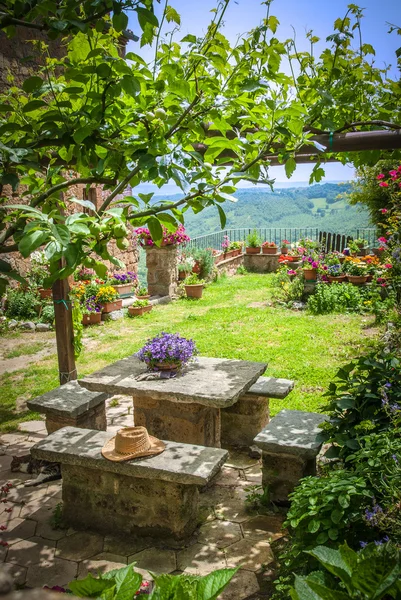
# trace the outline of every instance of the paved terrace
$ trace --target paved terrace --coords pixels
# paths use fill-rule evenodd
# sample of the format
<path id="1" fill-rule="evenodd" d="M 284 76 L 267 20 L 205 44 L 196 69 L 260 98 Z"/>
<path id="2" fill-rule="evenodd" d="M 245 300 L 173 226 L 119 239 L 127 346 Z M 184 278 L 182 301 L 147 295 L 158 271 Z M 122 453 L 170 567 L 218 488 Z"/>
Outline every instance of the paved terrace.
<path id="1" fill-rule="evenodd" d="M 13 483 L 6 502 L 0 504 L 0 525 L 8 529 L 0 531 L 0 539 L 9 545 L 0 547 L 0 560 L 6 564 L 18 585 L 33 588 L 58 585 L 63 586 L 76 577 L 83 578 L 89 571 L 94 574 L 117 568 L 135 561 L 145 580 L 150 580 L 147 570 L 157 573 L 187 573 L 204 575 L 216 569 L 241 565 L 239 572 L 221 596 L 221 600 L 255 600 L 269 597 L 275 560 L 274 553 L 275 542 L 282 537 L 281 526 L 283 518 L 279 515 L 259 515 L 246 511 L 246 487 L 261 483 L 260 461 L 249 458 L 247 454 L 232 453 L 212 486 L 201 495 L 201 511 L 203 523 L 185 547 L 166 547 L 149 539 L 127 538 L 121 539 L 94 533 L 54 528 L 51 523 L 56 508 L 61 502 L 61 481 L 25 488 L 23 483 L 34 476 L 10 470 L 11 457 L 26 455 L 33 444 L 47 436 L 43 421 L 32 421 L 20 425 L 21 432 L 0 435 L 0 484 Z M 122 426 L 132 425 L 132 397 L 120 396 L 107 402 L 108 431 L 114 433 Z"/>

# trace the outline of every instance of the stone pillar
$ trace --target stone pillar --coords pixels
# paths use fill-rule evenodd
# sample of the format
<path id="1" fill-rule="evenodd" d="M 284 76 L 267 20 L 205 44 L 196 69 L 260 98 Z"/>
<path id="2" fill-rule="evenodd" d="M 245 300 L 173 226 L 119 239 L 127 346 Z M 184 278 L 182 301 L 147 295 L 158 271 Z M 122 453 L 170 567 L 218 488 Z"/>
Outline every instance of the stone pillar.
<path id="1" fill-rule="evenodd" d="M 267 452 L 263 451 L 262 456 L 263 465 L 262 470 L 262 486 L 268 488 L 270 501 L 280 504 L 288 504 L 289 500 L 288 496 L 296 487 L 301 479 L 307 476 L 312 476 L 316 475 L 316 459 L 306 459 L 293 454 Z"/>
<path id="2" fill-rule="evenodd" d="M 106 431 L 107 427 L 107 422 L 105 406 L 105 400 L 99 404 L 89 409 L 80 415 L 69 417 L 60 415 L 55 412 L 48 411 L 46 415 L 46 429 L 49 435 L 50 434 L 64 427 L 71 426 L 85 429 L 89 429 L 102 431 Z"/>
<path id="3" fill-rule="evenodd" d="M 134 405 L 134 426 L 145 426 L 150 434 L 164 440 L 187 443 L 209 447 L 220 448 L 221 426 L 220 409 L 193 403 L 179 403 L 162 400 L 160 401 L 136 395 L 133 399 Z"/>
<path id="4" fill-rule="evenodd" d="M 266 426 L 269 422 L 269 398 L 252 394 L 243 394 L 236 403 L 229 407 L 221 409 L 221 443 L 223 448 L 234 446 L 243 447 L 252 445 L 254 439 Z"/>
<path id="5" fill-rule="evenodd" d="M 170 245 L 159 248 L 154 247 L 150 248 L 146 248 L 146 264 L 148 271 L 147 277 L 148 291 L 151 296 L 159 295 L 160 296 L 172 296 L 176 293 L 178 273 L 177 268 L 177 247 L 174 245 Z"/>

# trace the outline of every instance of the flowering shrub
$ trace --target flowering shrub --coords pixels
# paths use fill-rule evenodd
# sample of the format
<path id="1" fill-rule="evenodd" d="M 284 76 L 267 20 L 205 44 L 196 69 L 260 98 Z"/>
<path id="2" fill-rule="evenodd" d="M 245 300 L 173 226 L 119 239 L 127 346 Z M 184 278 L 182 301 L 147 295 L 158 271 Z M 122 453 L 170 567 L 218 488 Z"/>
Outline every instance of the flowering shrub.
<path id="1" fill-rule="evenodd" d="M 261 245 L 264 247 L 273 248 L 277 248 L 277 246 L 274 242 L 270 242 L 266 241 Z"/>
<path id="2" fill-rule="evenodd" d="M 288 248 L 288 247 L 290 244 L 291 243 L 287 240 L 283 240 L 281 243 L 281 248 Z"/>
<path id="3" fill-rule="evenodd" d="M 162 245 L 176 245 L 176 246 L 180 245 L 185 244 L 190 241 L 190 237 L 186 234 L 184 226 L 180 225 L 175 232 L 172 233 L 166 229 L 168 228 L 163 227 L 163 232 Z M 135 238 L 143 248 L 152 247 L 156 245 L 151 236 L 149 229 L 145 227 L 141 227 L 136 229 L 134 233 Z"/>
<path id="4" fill-rule="evenodd" d="M 145 362 L 150 370 L 158 370 L 159 365 L 168 364 L 174 364 L 181 368 L 190 362 L 197 353 L 197 349 L 193 340 L 181 337 L 177 334 L 171 334 L 163 332 L 154 338 L 149 340 L 141 350 L 136 355 L 141 361 Z"/>
<path id="5" fill-rule="evenodd" d="M 101 287 L 100 287 L 96 295 L 96 301 L 101 304 L 104 304 L 113 302 L 117 299 L 119 295 L 117 291 L 111 286 L 103 286 Z"/>
<path id="6" fill-rule="evenodd" d="M 223 238 L 223 243 L 222 241 L 221 247 L 223 251 L 223 252 L 227 252 L 230 246 L 230 240 L 228 236 L 226 234 Z"/>
<path id="7" fill-rule="evenodd" d="M 75 280 L 78 281 L 88 281 L 92 279 L 95 275 L 95 272 L 91 269 L 84 267 L 79 270 L 79 271 L 75 273 Z"/>

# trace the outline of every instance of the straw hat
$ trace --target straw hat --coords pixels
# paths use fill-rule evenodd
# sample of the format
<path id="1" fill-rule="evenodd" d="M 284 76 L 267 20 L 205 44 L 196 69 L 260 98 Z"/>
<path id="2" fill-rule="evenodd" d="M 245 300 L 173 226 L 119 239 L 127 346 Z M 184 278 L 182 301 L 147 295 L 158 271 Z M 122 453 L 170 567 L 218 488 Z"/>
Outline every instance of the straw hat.
<path id="1" fill-rule="evenodd" d="M 126 427 L 119 430 L 116 436 L 110 439 L 104 446 L 101 451 L 103 456 L 107 459 L 113 461 L 124 461 L 136 458 L 160 454 L 165 448 L 165 444 L 161 441 L 154 437 L 149 435 L 147 429 L 141 426 L 135 427 Z"/>

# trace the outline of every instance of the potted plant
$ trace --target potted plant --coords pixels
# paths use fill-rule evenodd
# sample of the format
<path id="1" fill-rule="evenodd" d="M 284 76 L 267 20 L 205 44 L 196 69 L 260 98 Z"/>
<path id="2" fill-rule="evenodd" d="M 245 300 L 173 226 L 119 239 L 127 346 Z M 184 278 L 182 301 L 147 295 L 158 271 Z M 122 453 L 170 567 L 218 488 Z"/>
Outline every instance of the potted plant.
<path id="1" fill-rule="evenodd" d="M 314 257 L 310 256 L 304 260 L 302 266 L 304 278 L 307 281 L 317 281 L 317 275 L 319 266 L 319 262 Z"/>
<path id="2" fill-rule="evenodd" d="M 161 246 L 170 246 L 174 245 L 176 246 L 185 244 L 190 241 L 190 237 L 186 234 L 184 226 L 180 225 L 175 232 L 172 233 L 163 226 L 163 235 L 161 243 Z M 143 248 L 148 248 L 156 246 L 156 245 L 151 236 L 149 229 L 145 227 L 141 227 L 136 229 L 134 233 L 136 238 L 136 239 Z"/>
<path id="3" fill-rule="evenodd" d="M 262 253 L 268 255 L 275 255 L 277 252 L 277 245 L 273 242 L 269 242 L 267 241 L 262 244 Z"/>
<path id="4" fill-rule="evenodd" d="M 103 313 L 109 313 L 122 308 L 122 299 L 118 299 L 118 292 L 110 285 L 100 286 L 96 296 L 96 301 L 101 305 Z"/>
<path id="5" fill-rule="evenodd" d="M 359 285 L 365 283 L 367 280 L 367 270 L 365 264 L 359 263 L 352 261 L 347 262 L 347 280 L 351 283 L 355 285 Z"/>
<path id="6" fill-rule="evenodd" d="M 231 256 L 237 256 L 242 254 L 243 244 L 243 242 L 235 241 L 230 243 L 228 250 L 231 252 Z"/>
<path id="7" fill-rule="evenodd" d="M 213 270 L 215 263 L 212 251 L 209 249 L 192 249 L 191 254 L 195 262 L 192 273 L 198 274 L 200 278 L 204 279 L 208 278 L 211 274 Z"/>
<path id="8" fill-rule="evenodd" d="M 247 236 L 246 241 L 246 254 L 259 254 L 261 250 L 261 241 L 258 235 L 256 230 L 255 230 Z"/>
<path id="9" fill-rule="evenodd" d="M 101 320 L 102 307 L 97 301 L 94 295 L 85 299 L 81 306 L 82 314 L 83 312 L 82 323 L 83 325 L 87 325 L 99 323 Z"/>
<path id="10" fill-rule="evenodd" d="M 285 255 L 288 254 L 288 250 L 290 242 L 287 240 L 283 240 L 281 243 L 281 254 Z"/>
<path id="11" fill-rule="evenodd" d="M 130 316 L 140 316 L 147 312 L 151 311 L 153 307 L 146 298 L 142 300 L 136 300 L 132 305 L 128 307 L 128 311 Z"/>
<path id="12" fill-rule="evenodd" d="M 204 284 L 204 280 L 199 279 L 197 275 L 193 273 L 184 280 L 184 284 L 186 296 L 192 298 L 201 298 L 203 293 Z"/>
<path id="13" fill-rule="evenodd" d="M 133 287 L 138 284 L 138 280 L 137 275 L 133 272 L 129 271 L 125 273 L 114 272 L 110 277 L 108 284 L 112 286 L 120 295 L 128 294 L 133 291 Z"/>
<path id="14" fill-rule="evenodd" d="M 140 285 L 137 290 L 136 293 L 136 298 L 139 300 L 148 300 L 150 297 L 149 293 L 148 295 L 148 290 L 146 286 L 144 286 Z"/>
<path id="15" fill-rule="evenodd" d="M 52 298 L 52 287 L 43 287 L 45 279 L 49 276 L 48 262 L 44 251 L 38 250 L 32 253 L 30 257 L 30 269 L 27 275 L 28 279 L 38 288 L 38 292 L 41 299 Z"/>
<path id="16" fill-rule="evenodd" d="M 187 339 L 176 334 L 171 334 L 162 332 L 154 338 L 147 341 L 143 348 L 137 352 L 136 356 L 147 365 L 148 369 L 152 371 L 176 371 L 181 369 L 194 359 L 198 352 L 195 344 L 192 339 Z"/>
<path id="17" fill-rule="evenodd" d="M 94 278 L 95 274 L 95 272 L 91 269 L 84 267 L 82 267 L 82 268 L 74 273 L 74 277 L 75 281 L 89 281 Z"/>
<path id="18" fill-rule="evenodd" d="M 339 262 L 338 264 L 332 264 L 327 266 L 327 272 L 326 270 L 327 280 L 331 283 L 335 283 L 333 282 L 341 283 L 346 281 L 347 279 L 346 275 L 345 275 L 342 270 L 342 266 Z"/>
<path id="19" fill-rule="evenodd" d="M 356 244 L 357 248 L 357 253 L 362 256 L 366 256 L 368 253 L 368 241 L 362 238 L 358 238 L 353 242 Z"/>

